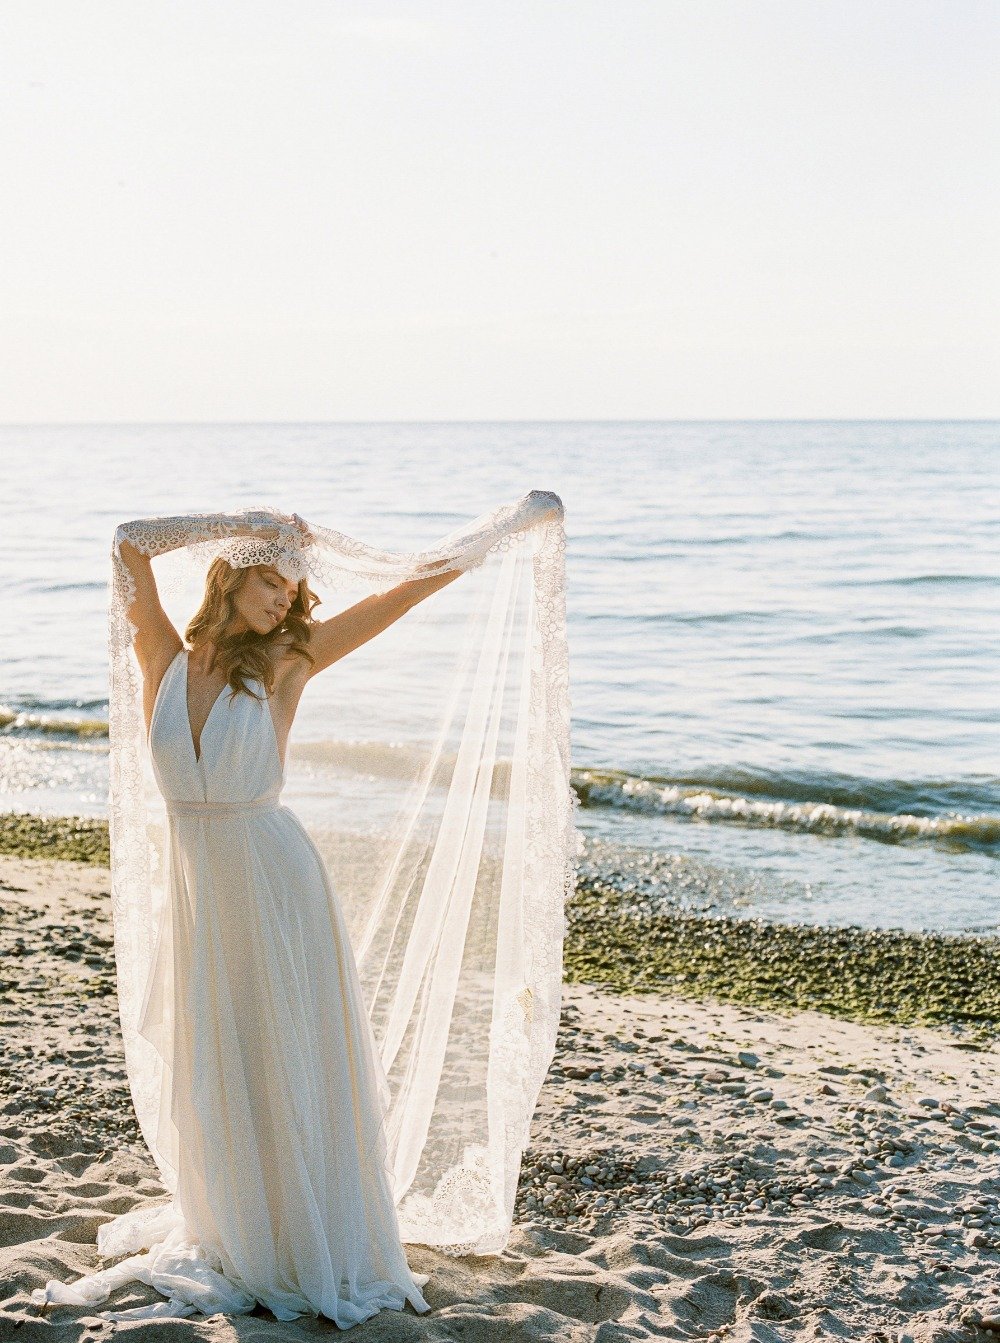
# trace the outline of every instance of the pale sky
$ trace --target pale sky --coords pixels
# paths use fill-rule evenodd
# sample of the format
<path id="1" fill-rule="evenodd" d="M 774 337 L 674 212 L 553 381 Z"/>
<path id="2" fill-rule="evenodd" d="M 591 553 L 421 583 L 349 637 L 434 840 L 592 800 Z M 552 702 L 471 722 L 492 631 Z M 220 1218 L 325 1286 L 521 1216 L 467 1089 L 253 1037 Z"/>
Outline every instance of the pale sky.
<path id="1" fill-rule="evenodd" d="M 1000 413 L 1000 0 L 475 0 L 381 3 L 377 0 L 0 0 L 0 422 L 769 418 L 998 418 Z"/>

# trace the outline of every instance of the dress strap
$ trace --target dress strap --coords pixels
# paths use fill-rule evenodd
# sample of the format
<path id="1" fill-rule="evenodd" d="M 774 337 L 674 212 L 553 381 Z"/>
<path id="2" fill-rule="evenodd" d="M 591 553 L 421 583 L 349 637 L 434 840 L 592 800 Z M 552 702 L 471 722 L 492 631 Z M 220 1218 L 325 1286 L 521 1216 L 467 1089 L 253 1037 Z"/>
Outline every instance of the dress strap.
<path id="1" fill-rule="evenodd" d="M 278 810 L 282 805 L 277 797 L 264 797 L 245 803 L 219 803 L 207 801 L 167 800 L 167 814 L 173 816 L 197 816 L 205 820 L 229 818 Z"/>

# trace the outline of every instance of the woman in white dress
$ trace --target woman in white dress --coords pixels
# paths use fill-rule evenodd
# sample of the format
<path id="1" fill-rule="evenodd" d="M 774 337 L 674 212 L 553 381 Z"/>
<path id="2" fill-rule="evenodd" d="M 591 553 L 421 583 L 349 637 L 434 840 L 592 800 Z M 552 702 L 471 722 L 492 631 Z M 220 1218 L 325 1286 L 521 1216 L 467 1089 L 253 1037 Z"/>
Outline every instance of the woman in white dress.
<path id="1" fill-rule="evenodd" d="M 418 574 L 361 600 L 325 621 L 312 618 L 317 596 L 286 560 L 290 542 L 308 546 L 314 535 L 300 517 L 254 515 L 248 529 L 275 561 L 234 565 L 221 553 L 212 560 L 200 609 L 185 628 L 186 646 L 161 603 L 149 553 L 170 550 L 169 537 L 154 546 L 130 543 L 127 525 L 116 534 L 116 559 L 128 572 L 126 617 L 141 676 L 143 725 L 155 782 L 166 804 L 166 909 L 157 921 L 135 1026 L 136 1043 L 154 1051 L 161 1100 L 155 1117 L 154 1152 L 172 1187 L 171 1204 L 130 1228 L 133 1253 L 124 1262 L 66 1285 L 51 1280 L 34 1299 L 79 1304 L 104 1300 L 117 1285 L 139 1279 L 157 1288 L 168 1301 L 106 1316 L 251 1311 L 260 1303 L 280 1319 L 322 1314 L 346 1329 L 384 1309 L 430 1309 L 405 1257 L 396 1209 L 400 1193 L 386 1139 L 387 1081 L 340 901 L 318 849 L 300 819 L 280 801 L 291 727 L 306 682 L 378 635 L 463 572 L 470 563 L 415 565 Z M 120 989 L 125 968 L 125 918 L 115 927 Z M 403 1126 L 419 1111 L 412 1102 Z"/>

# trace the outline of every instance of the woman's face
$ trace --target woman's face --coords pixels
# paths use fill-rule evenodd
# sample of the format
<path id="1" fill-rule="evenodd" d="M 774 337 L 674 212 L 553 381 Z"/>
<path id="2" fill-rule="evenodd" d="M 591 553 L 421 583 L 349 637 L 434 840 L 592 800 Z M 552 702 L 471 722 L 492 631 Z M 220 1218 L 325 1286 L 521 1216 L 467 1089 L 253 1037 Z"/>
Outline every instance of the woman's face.
<path id="1" fill-rule="evenodd" d="M 242 632 L 244 628 L 250 628 L 260 634 L 267 634 L 281 625 L 297 594 L 298 585 L 284 578 L 272 566 L 250 566 L 245 580 L 234 598 L 236 617 L 234 632 Z"/>

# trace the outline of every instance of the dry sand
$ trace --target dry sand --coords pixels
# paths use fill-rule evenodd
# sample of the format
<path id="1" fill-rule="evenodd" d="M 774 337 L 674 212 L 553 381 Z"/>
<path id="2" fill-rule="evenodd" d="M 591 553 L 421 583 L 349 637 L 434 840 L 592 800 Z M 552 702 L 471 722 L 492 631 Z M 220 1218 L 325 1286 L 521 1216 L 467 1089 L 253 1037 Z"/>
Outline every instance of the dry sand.
<path id="1" fill-rule="evenodd" d="M 943 1030 L 851 1024 L 814 1013 L 785 1014 L 667 996 L 623 997 L 581 984 L 567 987 L 558 1053 L 535 1115 L 510 1245 L 502 1257 L 460 1260 L 410 1246 L 411 1267 L 428 1275 L 429 1315 L 385 1312 L 350 1333 L 355 1340 L 585 1340 L 666 1339 L 922 1341 L 1000 1338 L 976 1326 L 976 1312 L 1000 1312 L 1000 1047 L 976 1050 Z M 341 1332 L 326 1319 L 279 1323 L 263 1308 L 250 1316 L 107 1323 L 96 1310 L 50 1307 L 41 1316 L 29 1293 L 52 1276 L 67 1280 L 99 1266 L 95 1228 L 112 1215 L 165 1195 L 132 1117 L 117 1020 L 107 870 L 76 863 L 0 857 L 3 1077 L 0 1101 L 0 1340 L 133 1338 L 151 1340 L 304 1339 Z M 161 1299 L 134 1283 L 106 1303 L 117 1309 Z"/>

